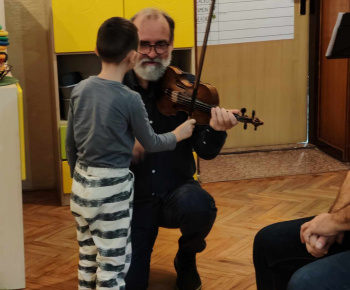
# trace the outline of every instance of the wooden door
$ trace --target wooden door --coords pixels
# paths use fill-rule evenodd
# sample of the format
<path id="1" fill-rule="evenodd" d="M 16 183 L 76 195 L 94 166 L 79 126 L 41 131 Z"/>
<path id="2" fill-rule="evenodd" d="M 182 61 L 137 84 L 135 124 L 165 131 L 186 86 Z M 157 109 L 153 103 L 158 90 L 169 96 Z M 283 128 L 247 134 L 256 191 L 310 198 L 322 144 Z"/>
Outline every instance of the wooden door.
<path id="1" fill-rule="evenodd" d="M 339 12 L 350 12 L 350 0 L 342 0 L 334 1 L 326 0 L 321 1 L 320 24 L 319 77 L 319 81 L 318 86 L 319 90 L 316 101 L 317 103 L 317 118 L 316 143 L 321 149 L 342 161 L 350 161 L 350 123 L 349 119 L 350 109 L 350 94 L 349 89 L 350 82 L 349 63 L 349 59 L 326 59 L 325 55 L 332 33 Z"/>
<path id="2" fill-rule="evenodd" d="M 306 7 L 306 15 L 300 15 L 300 0 L 294 2 L 294 39 L 208 46 L 202 77 L 203 81 L 213 84 L 217 88 L 220 98 L 220 106 L 227 108 L 247 108 L 247 113 L 251 114 L 252 109 L 256 110 L 257 116 L 266 123 L 256 131 L 248 127 L 247 131 L 240 126 L 229 131 L 225 148 L 271 145 L 305 142 L 307 138 L 307 119 L 308 99 L 307 92 L 308 86 L 309 20 L 309 6 Z"/>

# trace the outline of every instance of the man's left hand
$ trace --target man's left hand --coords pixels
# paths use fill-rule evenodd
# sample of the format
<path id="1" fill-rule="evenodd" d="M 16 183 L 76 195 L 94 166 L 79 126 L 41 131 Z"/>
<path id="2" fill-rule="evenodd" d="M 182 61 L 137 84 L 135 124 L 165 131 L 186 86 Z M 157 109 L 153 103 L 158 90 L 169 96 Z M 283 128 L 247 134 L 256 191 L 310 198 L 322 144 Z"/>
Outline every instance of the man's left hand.
<path id="1" fill-rule="evenodd" d="M 313 256 L 317 258 L 323 257 L 323 256 L 327 254 L 330 247 L 336 240 L 338 238 L 335 236 L 330 236 L 328 237 L 324 236 L 312 235 L 309 240 L 309 243 L 305 243 L 308 252 Z"/>
<path id="2" fill-rule="evenodd" d="M 225 131 L 230 129 L 238 124 L 238 122 L 233 113 L 240 114 L 240 111 L 235 109 L 233 110 L 227 110 L 223 108 L 216 107 L 211 109 L 211 117 L 209 125 L 215 130 L 218 131 Z"/>

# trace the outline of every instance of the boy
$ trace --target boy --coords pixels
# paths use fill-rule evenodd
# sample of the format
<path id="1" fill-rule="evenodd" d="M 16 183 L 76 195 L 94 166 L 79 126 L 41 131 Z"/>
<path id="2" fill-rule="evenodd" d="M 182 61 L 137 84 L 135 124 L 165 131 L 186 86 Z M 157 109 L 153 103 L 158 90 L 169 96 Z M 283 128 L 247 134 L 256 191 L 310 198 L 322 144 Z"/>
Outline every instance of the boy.
<path id="1" fill-rule="evenodd" d="M 102 69 L 99 75 L 91 77 L 78 84 L 72 92 L 67 129 L 66 144 L 67 157 L 73 179 L 71 202 L 71 210 L 77 222 L 77 236 L 80 248 L 79 253 L 79 289 L 125 289 L 124 278 L 130 265 L 131 255 L 130 230 L 132 212 L 133 190 L 133 174 L 128 170 L 132 156 L 135 136 L 145 149 L 152 152 L 158 151 L 173 150 L 178 142 L 191 136 L 194 126 L 195 120 L 188 120 L 171 132 L 157 136 L 151 127 L 140 95 L 124 86 L 121 82 L 126 72 L 134 67 L 138 46 L 138 34 L 137 29 L 130 21 L 117 17 L 106 20 L 100 27 L 97 38 L 96 52 L 102 60 Z"/>

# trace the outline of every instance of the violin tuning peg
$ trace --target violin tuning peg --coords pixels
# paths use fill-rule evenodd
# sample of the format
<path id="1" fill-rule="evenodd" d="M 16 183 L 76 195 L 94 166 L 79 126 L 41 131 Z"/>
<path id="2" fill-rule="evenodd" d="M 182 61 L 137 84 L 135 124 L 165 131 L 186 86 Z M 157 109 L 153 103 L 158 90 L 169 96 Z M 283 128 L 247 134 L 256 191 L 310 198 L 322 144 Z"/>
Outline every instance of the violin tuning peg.
<path id="1" fill-rule="evenodd" d="M 244 123 L 244 130 L 248 129 L 247 128 L 247 123 Z"/>
<path id="2" fill-rule="evenodd" d="M 242 115 L 243 117 L 246 112 L 246 108 L 243 108 L 240 110 Z"/>
<path id="3" fill-rule="evenodd" d="M 255 110 L 252 110 L 252 119 L 254 119 L 255 115 Z"/>

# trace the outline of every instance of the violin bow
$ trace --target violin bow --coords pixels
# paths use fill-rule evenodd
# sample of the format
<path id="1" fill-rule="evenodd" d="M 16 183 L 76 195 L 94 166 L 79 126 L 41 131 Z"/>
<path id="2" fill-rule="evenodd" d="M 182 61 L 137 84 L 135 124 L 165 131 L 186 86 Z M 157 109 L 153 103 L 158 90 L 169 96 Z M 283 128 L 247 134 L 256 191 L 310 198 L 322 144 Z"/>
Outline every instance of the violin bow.
<path id="1" fill-rule="evenodd" d="M 193 112 L 199 86 L 200 82 L 201 75 L 206 51 L 209 34 L 213 15 L 214 7 L 215 9 L 215 4 L 216 0 L 212 0 L 207 23 L 206 28 L 201 54 L 197 73 L 197 77 L 195 82 L 192 96 L 191 101 L 191 103 L 189 111 L 189 116 L 191 116 Z"/>

